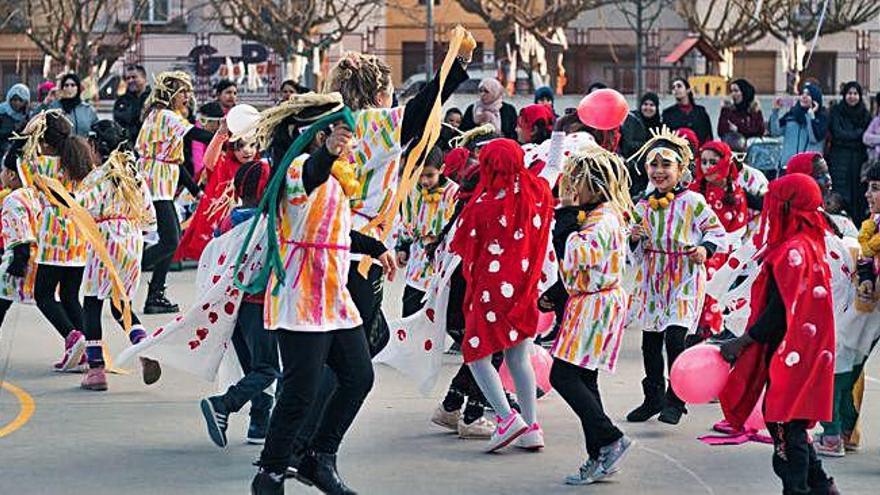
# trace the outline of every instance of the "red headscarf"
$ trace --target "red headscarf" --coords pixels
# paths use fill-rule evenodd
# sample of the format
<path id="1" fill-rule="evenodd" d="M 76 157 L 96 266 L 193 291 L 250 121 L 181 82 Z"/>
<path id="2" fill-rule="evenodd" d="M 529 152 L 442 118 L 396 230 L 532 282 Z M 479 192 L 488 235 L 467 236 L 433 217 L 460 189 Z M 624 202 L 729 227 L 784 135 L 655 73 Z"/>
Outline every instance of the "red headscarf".
<path id="1" fill-rule="evenodd" d="M 465 148 L 459 147 L 451 150 L 444 156 L 444 175 L 457 182 L 460 181 L 461 173 L 464 170 L 471 152 Z"/>
<path id="2" fill-rule="evenodd" d="M 761 271 L 752 288 L 750 326 L 757 320 L 766 307 L 769 278 L 773 278 L 786 310 L 786 332 L 784 338 L 767 362 L 769 349 L 766 344 L 752 344 L 739 358 L 720 397 L 725 416 L 735 427 L 741 426 L 754 408 L 765 386 L 769 384 L 765 397 L 764 416 L 767 422 L 786 422 L 796 419 L 812 421 L 830 421 L 832 416 L 835 341 L 829 267 L 825 259 L 825 220 L 819 209 L 822 205 L 822 195 L 816 182 L 807 175 L 794 173 L 772 181 L 765 197 L 761 231 L 766 233 L 766 249 L 762 255 Z"/>
<path id="3" fill-rule="evenodd" d="M 696 155 L 698 150 L 700 149 L 700 142 L 698 137 L 696 133 L 691 128 L 683 127 L 676 130 L 675 133 L 684 138 L 689 142 L 694 153 Z"/>
<path id="4" fill-rule="evenodd" d="M 530 132 L 539 124 L 546 128 L 547 132 L 551 132 L 555 121 L 555 116 L 552 110 L 549 106 L 541 104 L 532 104 L 521 109 L 519 117 L 519 125 Z"/>
<path id="5" fill-rule="evenodd" d="M 740 171 L 732 162 L 732 152 L 729 146 L 724 142 L 716 140 L 706 142 L 700 149 L 700 151 L 711 150 L 719 154 L 721 158 L 719 162 L 706 173 L 703 172 L 701 161 L 699 154 L 696 159 L 696 165 L 695 172 L 696 178 L 695 183 L 700 184 L 707 179 L 706 177 L 713 174 L 719 177 L 728 179 L 731 183 L 735 183 Z"/>
<path id="6" fill-rule="evenodd" d="M 535 176 L 524 167 L 522 149 L 514 140 L 498 138 L 488 143 L 480 152 L 480 180 L 471 199 L 462 212 L 450 249 L 462 257 L 462 270 L 468 287 L 463 305 L 466 321 L 466 332 L 463 353 L 466 362 L 471 362 L 518 344 L 536 334 L 538 313 L 536 304 L 538 285 L 547 251 L 554 206 L 554 201 L 547 182 Z"/>
<path id="7" fill-rule="evenodd" d="M 702 169 L 701 157 L 697 156 L 695 169 L 696 179 L 688 188 L 703 195 L 718 217 L 727 232 L 734 232 L 746 225 L 749 219 L 746 196 L 742 186 L 737 183 L 739 171 L 732 161 L 732 151 L 726 143 L 719 141 L 708 141 L 701 150 L 712 150 L 719 154 L 722 159 L 706 173 Z M 715 175 L 727 179 L 727 184 L 722 187 L 712 184 L 705 178 L 710 175 Z"/>
<path id="8" fill-rule="evenodd" d="M 813 164 L 815 159 L 821 155 L 821 153 L 815 152 L 802 152 L 792 156 L 788 161 L 786 165 L 785 173 L 788 174 L 798 173 L 805 174 L 812 177 L 813 173 Z"/>

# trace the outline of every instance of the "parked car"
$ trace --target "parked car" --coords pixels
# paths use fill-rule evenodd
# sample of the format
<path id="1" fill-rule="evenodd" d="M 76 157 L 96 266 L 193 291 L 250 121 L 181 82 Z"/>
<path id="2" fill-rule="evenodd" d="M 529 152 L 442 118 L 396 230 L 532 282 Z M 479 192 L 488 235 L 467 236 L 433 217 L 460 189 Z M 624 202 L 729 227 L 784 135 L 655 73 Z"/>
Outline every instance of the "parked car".
<path id="1" fill-rule="evenodd" d="M 477 94 L 479 84 L 483 79 L 491 77 L 497 77 L 497 70 L 493 69 L 470 69 L 468 72 L 470 78 L 459 86 L 455 93 L 464 94 Z M 418 93 L 426 84 L 426 75 L 422 72 L 413 75 L 406 79 L 397 91 L 398 97 L 402 100 L 408 99 Z M 531 92 L 533 86 L 529 74 L 520 68 L 517 72 L 517 77 L 515 89 L 517 93 L 521 93 L 525 94 Z"/>

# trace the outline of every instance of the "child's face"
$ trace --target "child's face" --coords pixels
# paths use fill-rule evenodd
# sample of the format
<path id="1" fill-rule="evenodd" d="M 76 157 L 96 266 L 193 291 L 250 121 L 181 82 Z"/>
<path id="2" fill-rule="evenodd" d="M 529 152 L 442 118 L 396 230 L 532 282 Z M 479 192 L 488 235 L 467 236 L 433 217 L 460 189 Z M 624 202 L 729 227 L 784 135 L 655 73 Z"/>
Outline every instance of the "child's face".
<path id="1" fill-rule="evenodd" d="M 516 128 L 517 137 L 518 141 L 522 144 L 530 143 L 532 138 L 531 129 L 526 128 L 522 123 L 518 121 Z"/>
<path id="2" fill-rule="evenodd" d="M 664 193 L 672 190 L 679 183 L 681 175 L 681 165 L 673 160 L 665 159 L 659 154 L 653 160 L 647 163 L 647 172 L 651 182 L 657 190 Z"/>
<path id="3" fill-rule="evenodd" d="M 253 160 L 256 154 L 256 142 L 242 142 L 236 146 L 233 152 L 236 159 L 240 163 L 245 163 L 249 161 Z"/>
<path id="4" fill-rule="evenodd" d="M 871 214 L 880 214 L 880 181 L 869 181 L 867 191 L 865 196 L 870 210 Z"/>
<path id="5" fill-rule="evenodd" d="M 462 115 L 458 113 L 453 113 L 446 114 L 445 123 L 446 123 L 455 128 L 459 128 L 461 124 L 462 119 Z"/>
<path id="6" fill-rule="evenodd" d="M 432 166 L 425 166 L 422 171 L 419 178 L 419 184 L 422 188 L 427 189 L 431 189 L 435 187 L 439 182 L 441 173 L 439 169 Z"/>
<path id="7" fill-rule="evenodd" d="M 601 199 L 601 194 L 591 191 L 588 186 L 584 183 L 579 189 L 577 193 L 577 201 L 579 205 L 589 205 L 598 203 Z"/>
<path id="8" fill-rule="evenodd" d="M 701 152 L 701 164 L 700 164 L 703 174 L 705 174 L 706 180 L 715 185 L 717 185 L 724 182 L 724 178 L 715 173 L 709 174 L 709 171 L 719 163 L 722 159 L 721 155 L 714 151 L 708 149 Z"/>
<path id="9" fill-rule="evenodd" d="M 830 192 L 832 188 L 832 181 L 827 163 L 824 158 L 819 157 L 814 163 L 813 168 L 813 177 L 824 194 L 826 194 Z"/>
<path id="10" fill-rule="evenodd" d="M 0 182 L 4 188 L 13 189 L 18 189 L 21 185 L 20 180 L 17 173 L 6 167 L 3 167 L 0 173 Z"/>

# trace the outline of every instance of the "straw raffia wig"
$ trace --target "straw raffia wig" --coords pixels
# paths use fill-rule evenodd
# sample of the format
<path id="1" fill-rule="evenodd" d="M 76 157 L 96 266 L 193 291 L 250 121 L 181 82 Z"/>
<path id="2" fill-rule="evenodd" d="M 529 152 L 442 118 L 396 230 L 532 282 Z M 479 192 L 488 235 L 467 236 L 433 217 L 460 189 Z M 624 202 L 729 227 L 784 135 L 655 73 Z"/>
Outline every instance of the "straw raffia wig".
<path id="1" fill-rule="evenodd" d="M 328 85 L 328 91 L 341 93 L 344 103 L 353 111 L 357 111 L 367 108 L 375 107 L 378 103 L 376 99 L 377 95 L 390 89 L 391 85 L 391 68 L 377 56 L 347 51 L 332 69 Z"/>
<path id="2" fill-rule="evenodd" d="M 123 216 L 142 224 L 148 223 L 149 219 L 146 215 L 146 207 L 141 189 L 143 179 L 138 174 L 135 155 L 131 152 L 116 148 L 102 165 L 105 169 L 105 175 L 101 178 L 101 182 L 113 182 L 114 190 L 124 209 Z"/>
<path id="3" fill-rule="evenodd" d="M 498 137 L 494 125 L 490 123 L 484 124 L 469 130 L 450 140 L 449 144 L 452 148 L 465 147 L 471 149 L 477 145 L 483 144 L 489 140 Z"/>
<path id="4" fill-rule="evenodd" d="M 592 193 L 599 195 L 622 215 L 627 215 L 633 210 L 634 206 L 629 192 L 630 182 L 629 172 L 623 159 L 615 153 L 608 151 L 597 144 L 590 143 L 578 150 L 566 159 L 565 167 L 559 188 L 567 194 L 574 194 L 581 189 L 585 188 Z"/>
<path id="5" fill-rule="evenodd" d="M 646 164 L 652 162 L 658 155 L 665 159 L 678 163 L 681 169 L 688 169 L 694 159 L 693 153 L 687 139 L 677 134 L 664 125 L 659 131 L 652 129 L 651 131 L 652 137 L 634 154 L 628 159 L 631 160 L 635 159 L 642 163 Z"/>
<path id="6" fill-rule="evenodd" d="M 283 123 L 293 123 L 300 127 L 308 125 L 325 116 L 341 110 L 343 106 L 343 97 L 338 93 L 311 93 L 292 95 L 290 99 L 283 102 L 260 113 L 260 117 L 255 130 L 258 149 L 264 150 L 269 148 L 273 143 L 276 127 Z"/>
<path id="7" fill-rule="evenodd" d="M 145 110 L 150 108 L 156 104 L 160 104 L 170 108 L 173 98 L 180 92 L 186 90 L 192 91 L 193 87 L 192 81 L 190 75 L 182 71 L 165 71 L 154 77 L 154 81 L 149 98 L 144 106 Z"/>

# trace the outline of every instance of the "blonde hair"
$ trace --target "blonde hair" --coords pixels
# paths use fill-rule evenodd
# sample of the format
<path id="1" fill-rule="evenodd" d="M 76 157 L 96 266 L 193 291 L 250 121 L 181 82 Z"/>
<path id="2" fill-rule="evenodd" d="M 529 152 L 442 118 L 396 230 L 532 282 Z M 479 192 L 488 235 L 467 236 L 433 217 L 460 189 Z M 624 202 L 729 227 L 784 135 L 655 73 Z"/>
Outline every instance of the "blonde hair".
<path id="1" fill-rule="evenodd" d="M 593 194 L 598 194 L 620 214 L 624 216 L 632 212 L 634 206 L 629 192 L 630 182 L 629 172 L 622 158 L 615 153 L 606 150 L 597 144 L 590 142 L 567 158 L 560 186 L 560 194 L 569 194 L 584 187 Z"/>
<path id="2" fill-rule="evenodd" d="M 163 105 L 167 108 L 171 106 L 171 102 L 178 93 L 185 90 L 192 91 L 193 87 L 191 78 L 188 73 L 181 71 L 165 71 L 154 77 L 154 81 L 149 98 L 144 106 L 144 112 L 148 112 L 154 106 L 158 104 Z"/>
<path id="3" fill-rule="evenodd" d="M 337 63 L 332 70 L 326 91 L 339 92 L 342 96 L 344 102 L 352 111 L 356 111 L 376 106 L 377 102 L 376 97 L 379 93 L 390 88 L 391 84 L 391 69 L 387 64 L 376 56 L 353 52 L 347 52 Z"/>

